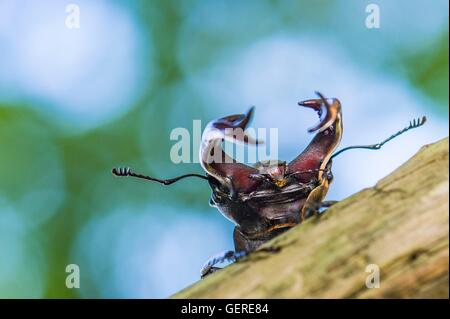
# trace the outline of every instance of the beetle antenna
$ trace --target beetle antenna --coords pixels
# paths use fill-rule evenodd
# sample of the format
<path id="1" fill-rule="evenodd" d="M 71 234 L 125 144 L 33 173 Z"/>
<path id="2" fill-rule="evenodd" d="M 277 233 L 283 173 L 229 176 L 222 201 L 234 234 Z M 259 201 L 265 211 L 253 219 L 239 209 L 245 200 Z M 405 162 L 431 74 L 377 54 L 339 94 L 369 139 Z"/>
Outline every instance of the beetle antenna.
<path id="1" fill-rule="evenodd" d="M 379 143 L 370 145 L 360 145 L 350 146 L 342 149 L 332 155 L 330 159 L 331 159 L 348 150 L 353 149 L 367 149 L 376 150 L 380 149 L 383 145 L 404 133 L 412 129 L 417 128 L 421 126 L 426 122 L 427 118 L 424 116 L 421 118 L 413 119 L 408 126 L 394 134 L 390 136 L 390 137 Z"/>
<path id="2" fill-rule="evenodd" d="M 205 176 L 198 174 L 187 174 L 170 179 L 160 179 L 148 176 L 135 173 L 128 167 L 124 168 L 113 168 L 111 173 L 115 176 L 120 177 L 134 177 L 147 180 L 150 181 L 156 182 L 165 185 L 170 185 L 182 179 L 189 177 L 198 177 L 207 180 L 209 179 Z"/>

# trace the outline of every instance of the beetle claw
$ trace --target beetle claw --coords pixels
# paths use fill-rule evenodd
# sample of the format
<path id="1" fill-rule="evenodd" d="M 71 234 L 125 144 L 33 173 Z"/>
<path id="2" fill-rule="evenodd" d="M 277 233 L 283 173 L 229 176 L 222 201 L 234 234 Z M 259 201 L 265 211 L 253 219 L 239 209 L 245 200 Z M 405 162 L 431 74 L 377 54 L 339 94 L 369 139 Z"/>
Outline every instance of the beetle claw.
<path id="1" fill-rule="evenodd" d="M 234 115 L 228 116 L 218 120 L 213 124 L 213 127 L 223 132 L 223 138 L 231 142 L 237 142 L 254 145 L 264 144 L 264 141 L 255 139 L 246 133 L 245 130 L 252 119 L 254 113 L 255 107 L 253 106 L 244 114 Z"/>
<path id="2" fill-rule="evenodd" d="M 307 130 L 311 133 L 316 131 L 323 132 L 332 125 L 335 120 L 340 108 L 340 103 L 335 98 L 327 99 L 319 92 L 315 92 L 319 97 L 319 99 L 311 99 L 303 101 L 298 102 L 298 105 L 305 107 L 311 108 L 317 112 L 320 120 L 318 124 Z"/>
<path id="3" fill-rule="evenodd" d="M 206 127 L 202 135 L 202 142 L 200 150 L 200 163 L 207 174 L 213 177 L 224 184 L 229 186 L 230 189 L 236 187 L 238 190 L 251 188 L 256 182 L 246 177 L 250 174 L 257 173 L 256 169 L 239 162 L 226 154 L 222 148 L 221 144 L 224 140 L 233 143 L 239 143 L 255 145 L 263 144 L 264 142 L 249 135 L 246 129 L 251 120 L 254 113 L 254 107 L 252 107 L 244 114 L 237 114 L 224 117 L 210 122 Z M 234 186 L 230 185 L 228 176 L 233 176 L 233 180 Z"/>

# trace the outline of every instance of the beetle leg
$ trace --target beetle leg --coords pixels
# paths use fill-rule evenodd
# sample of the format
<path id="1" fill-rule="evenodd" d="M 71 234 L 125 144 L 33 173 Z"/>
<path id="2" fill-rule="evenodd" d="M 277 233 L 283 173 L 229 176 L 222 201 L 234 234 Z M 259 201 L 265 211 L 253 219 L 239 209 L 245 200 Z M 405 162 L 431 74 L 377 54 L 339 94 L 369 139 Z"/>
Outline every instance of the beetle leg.
<path id="1" fill-rule="evenodd" d="M 201 270 L 201 278 L 203 279 L 208 275 L 216 271 L 222 269 L 219 267 L 215 267 L 215 265 L 225 262 L 236 262 L 252 253 L 252 254 L 260 252 L 276 253 L 280 251 L 280 247 L 265 247 L 251 252 L 243 250 L 239 251 L 226 251 L 210 258 L 207 261 L 203 266 Z"/>
<path id="2" fill-rule="evenodd" d="M 202 279 L 211 274 L 217 271 L 218 270 L 223 269 L 219 267 L 215 267 L 213 266 L 207 269 L 202 269 L 201 272 L 201 279 Z"/>
<path id="3" fill-rule="evenodd" d="M 339 202 L 336 200 L 329 200 L 327 201 L 323 201 L 321 204 L 321 208 L 328 208 L 336 204 L 337 203 Z"/>
<path id="4" fill-rule="evenodd" d="M 329 182 L 327 179 L 323 179 L 321 184 L 311 191 L 306 200 L 303 206 L 301 211 L 300 220 L 302 221 L 311 216 L 317 213 L 322 206 L 323 200 L 325 197 L 329 187 Z"/>
<path id="5" fill-rule="evenodd" d="M 330 185 L 333 180 L 333 176 L 331 172 L 331 160 L 326 167 L 325 167 L 320 185 L 314 188 L 308 196 L 302 208 L 300 215 L 300 220 L 302 221 L 307 218 L 318 213 L 321 208 L 326 208 L 331 206 L 338 201 L 324 201 Z"/>
<path id="6" fill-rule="evenodd" d="M 317 192 L 310 198 L 309 196 L 305 204 L 302 209 L 301 216 L 301 221 L 319 213 L 320 209 L 325 208 L 329 209 L 328 208 L 337 203 L 339 202 L 335 200 L 321 201 L 320 202 L 320 197 L 323 195 L 318 193 L 323 192 L 323 189 L 316 188 L 314 191 Z M 324 214 L 323 210 L 320 214 Z M 314 197 L 317 196 L 318 198 Z"/>
<path id="7" fill-rule="evenodd" d="M 222 269 L 218 267 L 215 267 L 215 265 L 225 262 L 234 262 L 241 258 L 246 256 L 248 253 L 245 251 L 236 252 L 234 251 L 226 251 L 224 252 L 219 254 L 208 259 L 207 261 L 203 266 L 201 270 L 201 278 L 203 278 L 212 273 L 220 269 Z"/>

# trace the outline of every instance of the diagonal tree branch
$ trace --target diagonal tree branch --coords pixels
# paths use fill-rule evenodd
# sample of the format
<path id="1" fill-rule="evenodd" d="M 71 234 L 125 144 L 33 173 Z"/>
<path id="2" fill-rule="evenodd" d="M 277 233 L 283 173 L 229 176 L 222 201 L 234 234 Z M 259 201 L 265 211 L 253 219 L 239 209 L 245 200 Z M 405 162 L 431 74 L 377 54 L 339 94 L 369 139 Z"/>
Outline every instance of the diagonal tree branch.
<path id="1" fill-rule="evenodd" d="M 365 189 L 333 206 L 326 214 L 312 218 L 269 242 L 265 246 L 281 247 L 281 252 L 274 254 L 256 253 L 241 261 L 215 273 L 174 295 L 173 298 L 449 298 L 449 142 L 446 138 L 436 143 L 424 146 L 416 155 L 391 174 L 380 181 L 372 188 Z M 380 268 L 380 287 L 369 289 L 366 285 L 368 265 Z"/>

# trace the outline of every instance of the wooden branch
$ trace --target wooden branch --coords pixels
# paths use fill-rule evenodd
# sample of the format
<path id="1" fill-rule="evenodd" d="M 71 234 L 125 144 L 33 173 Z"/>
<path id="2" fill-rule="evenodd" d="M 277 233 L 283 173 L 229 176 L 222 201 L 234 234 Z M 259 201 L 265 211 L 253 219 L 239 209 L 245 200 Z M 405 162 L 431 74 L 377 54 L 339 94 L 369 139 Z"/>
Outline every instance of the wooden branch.
<path id="1" fill-rule="evenodd" d="M 449 152 L 448 137 L 436 143 L 425 146 L 411 159 L 371 188 L 365 189 L 338 203 L 321 216 L 314 217 L 269 242 L 265 246 L 280 247 L 281 251 L 277 253 L 256 252 L 245 259 L 213 274 L 176 294 L 173 298 L 449 298 Z M 376 264 L 380 270 L 380 288 L 366 288 L 366 279 L 371 274 L 365 271 L 369 264 Z"/>

